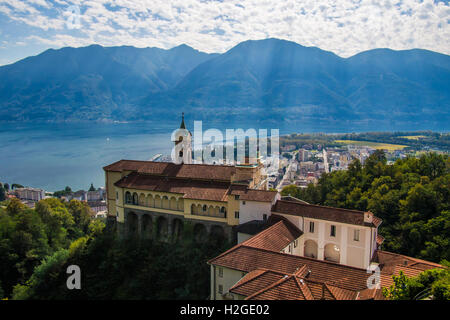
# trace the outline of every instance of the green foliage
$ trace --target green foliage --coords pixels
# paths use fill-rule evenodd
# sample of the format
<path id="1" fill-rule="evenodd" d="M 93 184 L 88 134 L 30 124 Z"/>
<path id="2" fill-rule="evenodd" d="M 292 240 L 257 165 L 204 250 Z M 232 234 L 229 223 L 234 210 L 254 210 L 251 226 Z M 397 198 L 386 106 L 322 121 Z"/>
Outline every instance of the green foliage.
<path id="1" fill-rule="evenodd" d="M 211 239 L 202 243 L 195 242 L 189 235 L 190 225 L 185 228 L 188 234 L 183 234 L 183 240 L 176 243 L 155 242 L 151 240 L 125 239 L 118 239 L 110 233 L 105 233 L 93 238 L 81 238 L 72 243 L 70 249 L 56 253 L 37 268 L 27 283 L 14 288 L 13 299 L 197 299 L 206 299 L 209 293 L 210 270 L 206 263 L 209 258 L 218 254 L 229 248 L 230 244 L 223 240 Z M 67 277 L 65 273 L 66 267 L 73 264 L 80 266 L 82 277 L 82 290 L 68 290 L 65 286 Z"/>
<path id="2" fill-rule="evenodd" d="M 388 288 L 383 288 L 383 293 L 389 300 L 415 300 L 422 299 L 445 300 L 450 300 L 450 270 L 448 269 L 435 269 L 427 270 L 418 275 L 417 277 L 409 278 L 401 271 L 398 276 L 393 276 L 394 283 Z"/>
<path id="3" fill-rule="evenodd" d="M 4 188 L 2 187 L 4 186 L 0 186 L 0 202 L 5 200 L 6 198 L 6 192 Z"/>
<path id="4" fill-rule="evenodd" d="M 68 186 L 66 186 L 64 190 L 55 191 L 53 194 L 54 197 L 61 198 L 62 196 L 66 196 L 72 193 L 72 189 Z"/>
<path id="5" fill-rule="evenodd" d="M 95 224 L 93 228 L 89 230 L 90 222 L 90 211 L 86 204 L 78 201 L 73 201 L 66 203 L 56 199 L 47 199 L 39 201 L 33 210 L 25 206 L 17 199 L 11 199 L 8 203 L 6 209 L 0 208 L 0 281 L 5 296 L 10 298 L 14 286 L 18 296 L 24 295 L 28 285 L 27 281 L 44 259 L 63 249 L 68 249 L 73 241 L 85 236 L 95 236 L 101 233 L 102 225 Z"/>
<path id="6" fill-rule="evenodd" d="M 311 184 L 306 188 L 302 189 L 295 186 L 288 186 L 283 189 L 282 195 L 290 195 L 310 203 L 365 211 L 369 210 L 382 219 L 383 223 L 380 233 L 386 238 L 382 249 L 437 262 L 443 259 L 450 260 L 450 218 L 449 214 L 450 206 L 450 160 L 448 155 L 440 155 L 433 153 L 424 154 L 419 158 L 410 157 L 397 161 L 392 165 L 387 165 L 383 151 L 377 151 L 368 158 L 363 167 L 358 160 L 354 160 L 347 171 L 338 171 L 322 175 L 317 186 Z"/>

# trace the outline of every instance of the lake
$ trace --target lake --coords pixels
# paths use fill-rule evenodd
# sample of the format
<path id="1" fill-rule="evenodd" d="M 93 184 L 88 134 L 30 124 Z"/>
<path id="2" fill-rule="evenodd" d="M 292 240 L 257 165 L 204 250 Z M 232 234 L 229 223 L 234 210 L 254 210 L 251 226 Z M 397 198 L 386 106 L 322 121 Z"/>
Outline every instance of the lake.
<path id="1" fill-rule="evenodd" d="M 169 155 L 172 147 L 170 139 L 172 131 L 179 126 L 180 120 L 161 122 L 131 123 L 116 123 L 112 124 L 98 123 L 65 123 L 61 124 L 47 123 L 43 124 L 25 123 L 0 123 L 0 182 L 16 183 L 32 187 L 40 188 L 50 191 L 60 190 L 69 185 L 74 190 L 83 189 L 87 190 L 92 182 L 95 187 L 104 186 L 104 175 L 102 167 L 122 159 L 148 160 L 157 153 Z M 283 123 L 259 122 L 251 123 L 251 120 L 229 123 L 225 120 L 216 120 L 207 123 L 203 122 L 203 130 L 214 127 L 220 129 L 225 135 L 225 128 L 232 128 L 279 129 L 281 134 L 288 134 L 294 132 L 358 132 L 374 130 L 383 130 L 383 128 L 373 123 L 369 126 L 365 123 L 350 126 L 344 123 L 334 124 L 328 122 L 298 123 L 287 122 Z M 193 131 L 193 121 L 187 121 L 186 125 L 189 130 Z M 385 126 L 384 130 L 393 130 Z M 407 130 L 402 127 L 396 130 Z"/>

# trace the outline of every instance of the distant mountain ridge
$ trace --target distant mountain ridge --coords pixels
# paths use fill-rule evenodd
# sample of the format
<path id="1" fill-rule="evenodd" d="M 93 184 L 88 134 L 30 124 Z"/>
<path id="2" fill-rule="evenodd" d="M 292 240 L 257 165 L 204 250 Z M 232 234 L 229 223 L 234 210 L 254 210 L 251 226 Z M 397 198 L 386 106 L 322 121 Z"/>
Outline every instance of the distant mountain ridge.
<path id="1" fill-rule="evenodd" d="M 449 122 L 450 98 L 450 56 L 421 49 L 398 51 L 387 49 L 376 49 L 363 52 L 348 58 L 343 58 L 315 47 L 305 47 L 293 42 L 276 39 L 244 41 L 223 54 L 206 54 L 184 45 L 168 50 L 153 48 L 115 47 L 105 48 L 97 45 L 81 48 L 65 48 L 58 50 L 48 50 L 35 57 L 30 57 L 11 65 L 0 67 L 0 120 L 130 120 L 162 119 L 181 110 L 194 114 L 199 118 L 226 116 L 248 116 L 264 119 L 353 120 L 375 120 L 396 121 L 402 118 L 412 122 L 428 121 L 444 125 Z"/>

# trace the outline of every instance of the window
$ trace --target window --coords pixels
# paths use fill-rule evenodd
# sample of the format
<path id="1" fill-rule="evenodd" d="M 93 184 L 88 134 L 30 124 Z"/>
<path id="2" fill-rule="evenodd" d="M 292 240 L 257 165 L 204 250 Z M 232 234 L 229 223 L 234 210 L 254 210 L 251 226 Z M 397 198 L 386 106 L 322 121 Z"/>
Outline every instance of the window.
<path id="1" fill-rule="evenodd" d="M 309 232 L 312 233 L 314 233 L 314 222 L 310 222 Z"/>
<path id="2" fill-rule="evenodd" d="M 203 205 L 203 212 L 206 212 L 207 210 L 207 206 L 205 205 Z"/>
<path id="3" fill-rule="evenodd" d="M 218 275 L 219 277 L 223 277 L 223 268 L 218 268 Z"/>
<path id="4" fill-rule="evenodd" d="M 116 199 L 120 198 L 119 197 L 119 193 L 117 191 L 116 193 Z"/>
<path id="5" fill-rule="evenodd" d="M 263 221 L 266 221 L 267 219 L 267 214 L 263 214 Z"/>
<path id="6" fill-rule="evenodd" d="M 239 219 L 239 211 L 235 211 L 235 218 L 238 219 Z"/>
<path id="7" fill-rule="evenodd" d="M 295 240 L 294 243 L 294 248 L 296 248 L 298 244 L 298 240 Z"/>
<path id="8" fill-rule="evenodd" d="M 116 213 L 116 217 L 119 217 L 119 212 L 117 211 Z"/>
<path id="9" fill-rule="evenodd" d="M 244 201 L 241 203 L 244 205 L 247 203 Z"/>
<path id="10" fill-rule="evenodd" d="M 360 230 L 354 230 L 354 241 L 359 241 Z"/>
<path id="11" fill-rule="evenodd" d="M 132 202 L 132 200 L 131 193 L 127 191 L 125 195 L 125 202 L 128 204 Z"/>
<path id="12" fill-rule="evenodd" d="M 330 236 L 333 237 L 337 236 L 336 235 L 336 226 L 334 225 L 332 225 L 331 228 Z"/>
<path id="13" fill-rule="evenodd" d="M 223 294 L 223 285 L 219 285 L 218 288 L 218 292 L 219 294 Z"/>
<path id="14" fill-rule="evenodd" d="M 235 195 L 235 200 L 239 200 L 239 195 Z"/>

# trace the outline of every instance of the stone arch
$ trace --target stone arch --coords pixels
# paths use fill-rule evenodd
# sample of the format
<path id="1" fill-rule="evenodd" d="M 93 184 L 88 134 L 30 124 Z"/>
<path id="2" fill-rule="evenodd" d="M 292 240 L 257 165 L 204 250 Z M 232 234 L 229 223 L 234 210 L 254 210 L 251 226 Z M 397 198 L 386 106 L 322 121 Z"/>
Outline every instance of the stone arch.
<path id="1" fill-rule="evenodd" d="M 214 209 L 214 216 L 219 217 L 220 215 L 220 208 L 219 206 L 215 206 Z"/>
<path id="2" fill-rule="evenodd" d="M 328 243 L 330 244 L 325 245 L 324 250 L 324 258 L 325 260 L 339 263 L 340 259 L 340 249 L 338 245 L 332 243 Z"/>
<path id="3" fill-rule="evenodd" d="M 227 213 L 226 207 L 222 206 L 220 210 L 220 214 L 222 217 L 226 217 Z"/>
<path id="4" fill-rule="evenodd" d="M 175 197 L 171 197 L 170 200 L 169 206 L 171 210 L 177 210 L 178 208 L 177 199 Z"/>
<path id="5" fill-rule="evenodd" d="M 172 222 L 172 239 L 175 241 L 181 239 L 183 228 L 183 222 L 181 219 L 175 218 Z"/>
<path id="6" fill-rule="evenodd" d="M 218 225 L 213 225 L 211 228 L 210 235 L 215 238 L 219 238 L 221 239 L 225 238 L 225 231 L 223 227 Z"/>
<path id="7" fill-rule="evenodd" d="M 132 197 L 130 192 L 128 190 L 125 194 L 125 203 L 127 204 L 131 204 L 132 202 Z"/>
<path id="8" fill-rule="evenodd" d="M 139 205 L 142 206 L 146 206 L 146 199 L 145 194 L 141 193 L 139 196 Z"/>
<path id="9" fill-rule="evenodd" d="M 308 257 L 317 258 L 318 256 L 318 247 L 317 243 L 313 240 L 306 240 L 304 244 L 304 256 Z"/>
<path id="10" fill-rule="evenodd" d="M 169 198 L 167 196 L 163 196 L 162 199 L 162 208 L 166 209 L 170 209 L 170 207 Z"/>
<path id="11" fill-rule="evenodd" d="M 134 191 L 132 198 L 132 204 L 134 205 L 138 205 L 139 200 L 138 198 L 138 194 L 135 192 Z"/>
<path id="12" fill-rule="evenodd" d="M 208 216 L 214 216 L 214 206 L 208 206 L 208 210 L 207 212 Z"/>
<path id="13" fill-rule="evenodd" d="M 165 217 L 161 216 L 157 218 L 157 238 L 160 239 L 166 239 L 168 234 L 168 221 Z"/>
<path id="14" fill-rule="evenodd" d="M 152 219 L 150 215 L 146 214 L 145 213 L 142 217 L 142 225 L 141 234 L 143 238 L 151 238 L 153 226 L 152 223 Z"/>
<path id="15" fill-rule="evenodd" d="M 127 215 L 127 227 L 129 235 L 133 236 L 137 235 L 138 231 L 138 218 L 137 214 L 133 212 L 129 212 Z"/>
<path id="16" fill-rule="evenodd" d="M 158 195 L 156 195 L 154 201 L 154 207 L 157 208 L 161 208 L 161 197 Z"/>
<path id="17" fill-rule="evenodd" d="M 147 197 L 147 206 L 150 207 L 154 207 L 154 200 L 152 195 L 150 193 Z"/>
<path id="18" fill-rule="evenodd" d="M 177 203 L 177 209 L 180 211 L 184 211 L 184 203 L 183 198 L 179 197 L 181 198 L 178 198 Z"/>
<path id="19" fill-rule="evenodd" d="M 204 224 L 200 223 L 198 223 L 194 225 L 194 230 L 193 228 L 194 233 L 194 237 L 195 241 L 199 242 L 203 242 L 207 240 L 208 236 L 207 230 Z"/>

